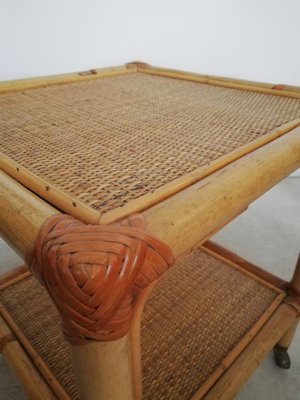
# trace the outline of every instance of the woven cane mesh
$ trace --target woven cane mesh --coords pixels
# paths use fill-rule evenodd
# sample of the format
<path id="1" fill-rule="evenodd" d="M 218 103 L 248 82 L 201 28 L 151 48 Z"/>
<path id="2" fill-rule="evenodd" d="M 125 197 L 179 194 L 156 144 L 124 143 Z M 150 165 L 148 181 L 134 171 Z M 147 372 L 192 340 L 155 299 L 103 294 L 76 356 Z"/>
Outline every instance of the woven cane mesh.
<path id="1" fill-rule="evenodd" d="M 144 398 L 154 400 L 170 399 L 175 400 L 189 399 L 194 392 L 208 379 L 217 367 L 261 316 L 277 299 L 278 293 L 228 265 L 200 251 L 195 251 L 171 268 L 163 277 L 154 290 L 146 306 L 142 323 L 142 353 Z M 4 290 L 1 294 L 1 300 L 20 328 L 73 399 L 78 399 L 68 351 L 59 328 L 57 312 L 45 291 L 31 277 Z"/>
<path id="2" fill-rule="evenodd" d="M 69 394 L 71 398 L 78 399 L 77 389 L 72 370 L 72 366 L 68 350 L 67 344 L 64 339 L 60 327 L 60 318 L 50 298 L 47 293 L 31 275 L 30 277 L 6 289 L 0 293 L 0 300 L 34 348 L 39 354 L 56 378 Z"/>
<path id="3" fill-rule="evenodd" d="M 141 337 L 142 341 L 143 358 L 148 361 L 144 364 L 144 383 L 145 399 L 159 399 L 180 400 L 189 399 L 200 386 L 207 380 L 222 361 L 246 334 L 276 298 L 278 294 L 220 261 L 200 251 L 195 251 L 186 257 L 163 275 L 145 308 Z"/>
<path id="4" fill-rule="evenodd" d="M 104 213 L 154 191 L 169 182 L 213 161 L 226 154 L 260 137 L 281 125 L 300 116 L 300 100 L 250 92 L 137 73 L 82 82 L 41 88 L 0 95 L 0 140 L 2 152 L 50 184 L 83 202 L 94 209 Z"/>

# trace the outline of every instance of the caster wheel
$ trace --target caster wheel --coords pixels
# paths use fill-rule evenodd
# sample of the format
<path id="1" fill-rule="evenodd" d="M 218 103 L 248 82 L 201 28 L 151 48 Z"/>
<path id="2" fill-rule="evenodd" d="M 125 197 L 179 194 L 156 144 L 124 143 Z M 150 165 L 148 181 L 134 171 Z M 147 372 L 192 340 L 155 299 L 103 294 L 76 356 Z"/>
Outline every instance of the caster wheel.
<path id="1" fill-rule="evenodd" d="M 278 366 L 283 369 L 289 369 L 291 366 L 291 361 L 288 353 L 287 348 L 282 347 L 278 345 L 276 345 L 273 349 L 275 361 Z"/>

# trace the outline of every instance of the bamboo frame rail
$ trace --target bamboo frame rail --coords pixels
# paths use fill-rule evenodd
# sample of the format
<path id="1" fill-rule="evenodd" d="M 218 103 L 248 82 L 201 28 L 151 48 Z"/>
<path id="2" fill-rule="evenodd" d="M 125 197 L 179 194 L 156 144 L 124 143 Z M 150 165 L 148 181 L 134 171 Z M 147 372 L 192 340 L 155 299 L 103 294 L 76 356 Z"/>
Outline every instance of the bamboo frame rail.
<path id="1" fill-rule="evenodd" d="M 177 257 L 193 247 L 199 242 L 203 242 L 218 229 L 244 210 L 249 204 L 285 177 L 300 167 L 300 128 L 296 128 L 289 133 L 238 160 L 187 189 L 144 212 L 146 223 L 146 229 L 171 246 Z M 32 249 L 39 229 L 44 221 L 51 216 L 58 213 L 56 209 L 42 201 L 4 173 L 1 171 L 1 233 L 4 237 L 23 257 Z"/>
<path id="2" fill-rule="evenodd" d="M 260 364 L 281 336 L 285 328 L 291 326 L 297 317 L 297 311 L 286 304 L 282 304 L 248 346 L 240 355 L 232 366 L 228 369 L 211 389 L 204 398 L 206 400 L 226 400 L 235 396 L 238 390 L 245 382 Z M 196 393 L 192 400 L 197 400 L 201 398 Z"/>
<path id="3" fill-rule="evenodd" d="M 178 194 L 144 212 L 147 230 L 155 235 L 161 240 L 171 245 L 176 259 L 189 249 L 193 248 L 196 243 L 203 242 L 238 215 L 252 202 L 273 186 L 300 166 L 300 128 L 296 128 L 288 134 L 232 163 L 221 170 L 213 174 Z"/>
<path id="4" fill-rule="evenodd" d="M 55 398 L 52 392 L 38 372 L 32 365 L 31 361 L 2 318 L 0 316 L 0 343 L 1 351 L 15 375 L 21 383 L 27 394 L 30 399 L 37 399 L 54 400 Z"/>
<path id="5" fill-rule="evenodd" d="M 160 67 L 156 66 L 140 61 L 134 61 L 126 64 L 127 68 L 135 68 L 137 72 L 142 72 L 146 70 L 152 70 L 153 74 L 159 74 L 162 72 L 178 73 L 182 76 L 188 76 L 210 81 L 210 83 L 214 84 L 213 81 L 224 82 L 228 83 L 244 85 L 254 87 L 260 89 L 268 89 L 281 91 L 292 92 L 300 93 L 300 87 L 296 86 L 276 83 L 268 83 L 249 80 L 232 78 L 220 76 L 216 76 L 208 74 L 204 74 L 189 72 L 181 70 Z"/>
<path id="6" fill-rule="evenodd" d="M 300 98 L 300 88 L 297 86 L 276 83 L 276 84 L 244 80 L 189 72 L 159 67 L 138 61 L 134 61 L 118 66 L 102 68 L 94 68 L 89 70 L 57 75 L 46 76 L 6 81 L 0 82 L 0 93 L 4 93 L 34 88 L 60 84 L 69 83 L 106 77 L 137 72 L 155 75 L 166 76 L 172 78 L 180 79 L 226 87 L 252 91 L 280 96 L 296 98 Z"/>
<path id="7" fill-rule="evenodd" d="M 5 330 L 9 330 L 15 336 L 15 340 L 18 340 L 18 344 L 22 349 L 26 350 L 26 354 L 28 359 L 28 365 L 32 365 L 32 371 L 38 369 L 44 380 L 51 388 L 56 397 L 60 400 L 69 400 L 69 398 L 60 384 L 55 378 L 55 377 L 49 369 L 47 365 L 41 357 L 32 346 L 27 338 L 17 325 L 14 320 L 1 303 L 0 305 L 0 314 L 2 317 Z M 17 376 L 18 378 L 27 390 L 27 385 L 30 385 L 31 381 L 28 379 L 26 374 L 22 374 Z M 16 348 L 16 351 L 12 350 L 14 354 L 14 363 L 16 363 L 18 351 Z M 39 399 L 44 397 L 41 396 L 36 398 Z M 4 354 L 8 359 L 9 355 Z M 30 387 L 28 391 L 30 394 Z M 30 364 L 30 360 L 32 361 Z"/>
<path id="8" fill-rule="evenodd" d="M 102 214 L 86 205 L 76 198 L 69 195 L 54 187 L 19 164 L 3 154 L 0 153 L 0 165 L 4 172 L 8 174 L 53 205 L 64 212 L 70 214 L 84 222 L 94 224 L 107 224 L 125 217 L 133 213 L 141 212 L 147 209 L 194 184 L 242 157 L 288 133 L 300 125 L 300 117 L 279 127 L 259 138 L 221 157 L 209 164 L 198 168 L 192 172 L 174 180 L 151 193 L 148 193 L 136 199 L 131 201 L 122 207 L 118 207 L 106 213 Z"/>
<path id="9" fill-rule="evenodd" d="M 254 200 L 300 166 L 300 128 L 296 128 L 289 133 L 234 162 L 189 188 L 153 207 L 143 213 L 147 232 L 171 246 L 176 259 L 198 244 L 203 242 L 240 213 Z M 139 351 L 138 333 L 134 344 L 129 338 L 127 333 L 123 338 L 110 342 L 94 342 L 80 347 L 71 345 L 76 376 L 86 399 L 98 399 L 99 389 L 106 399 L 115 398 L 117 387 L 121 392 L 119 398 L 130 399 L 134 398 L 134 390 L 140 394 L 140 382 L 133 382 L 133 378 L 141 375 L 137 372 L 131 374 L 139 369 L 137 362 Z M 8 242 L 12 244 L 24 258 L 31 252 L 41 226 L 43 222 L 58 211 L 38 198 L 8 176 L 2 172 L 0 198 L 2 206 L 0 213 L 1 233 Z M 98 373 L 103 379 L 91 379 L 91 375 Z M 115 360 L 113 372 L 109 352 Z M 133 320 L 132 325 L 138 329 L 138 322 Z M 85 367 L 83 370 L 81 360 L 85 357 Z M 134 314 L 140 317 L 141 312 Z M 120 383 L 122 378 L 122 390 Z"/>
<path id="10" fill-rule="evenodd" d="M 274 286 L 281 289 L 285 292 L 287 292 L 288 282 L 276 276 L 256 265 L 250 262 L 245 260 L 235 253 L 223 247 L 212 241 L 208 240 L 208 241 L 202 244 L 201 248 L 211 250 L 215 255 L 217 254 L 220 259 L 229 261 L 237 265 L 250 272 L 256 276 L 261 278 L 264 282 L 268 282 Z"/>
<path id="11" fill-rule="evenodd" d="M 216 172 L 224 167 L 270 142 L 291 131 L 300 125 L 300 117 L 275 129 L 271 132 L 251 142 L 250 143 L 219 158 L 208 165 L 198 168 L 191 173 L 178 178 L 156 190 L 130 202 L 121 208 L 117 208 L 99 216 L 99 223 L 106 224 L 127 216 L 136 212 L 141 212 L 185 189 L 197 182 Z M 10 170 L 14 170 L 13 166 Z"/>
<path id="12" fill-rule="evenodd" d="M 65 212 L 73 215 L 85 222 L 94 224 L 98 223 L 105 224 L 128 216 L 133 213 L 143 211 L 177 193 L 225 166 L 233 161 L 274 140 L 300 125 L 300 119 L 298 118 L 279 127 L 257 139 L 219 158 L 208 165 L 198 168 L 192 172 L 164 185 L 156 190 L 130 202 L 123 207 L 119 207 L 102 214 L 84 204 L 79 200 L 59 190 L 3 154 L 0 155 L 0 164 L 3 170 L 55 206 Z M 247 81 L 198 74 L 155 67 L 142 62 L 132 62 L 120 66 L 96 69 L 76 73 L 4 82 L 0 83 L 0 94 L 10 91 L 26 90 L 34 88 L 102 78 L 138 72 L 146 74 L 156 75 L 232 88 L 288 97 L 300 98 L 300 87 Z"/>
<path id="13" fill-rule="evenodd" d="M 35 88 L 68 83 L 72 83 L 87 80 L 98 79 L 100 78 L 109 77 L 117 75 L 128 74 L 135 72 L 138 69 L 133 66 L 129 68 L 125 65 L 103 68 L 89 69 L 91 70 L 77 72 L 58 75 L 46 76 L 39 77 L 35 78 L 31 78 L 7 81 L 0 82 L 0 94 L 5 93 Z"/>
<path id="14" fill-rule="evenodd" d="M 288 349 L 292 342 L 298 326 L 299 320 L 299 318 L 284 334 L 280 339 L 277 344 L 278 345 L 285 349 Z"/>
<path id="15" fill-rule="evenodd" d="M 300 297 L 300 252 L 298 258 L 297 262 L 292 279 L 291 280 L 288 288 L 288 292 L 292 295 L 296 295 L 296 296 Z M 297 328 L 299 323 L 299 318 L 285 333 L 280 339 L 277 344 L 281 347 L 285 349 L 288 349 L 294 337 Z"/>
<path id="16" fill-rule="evenodd" d="M 295 270 L 293 276 L 291 280 L 290 287 L 290 291 L 292 294 L 294 293 L 299 296 L 300 294 L 300 255 L 299 253 L 298 259 Z"/>
<path id="17" fill-rule="evenodd" d="M 260 82 L 248 81 L 246 80 L 221 77 L 188 72 L 177 70 L 158 67 L 143 63 L 136 62 L 138 63 L 133 63 L 136 67 L 138 72 L 142 72 L 148 74 L 157 75 L 171 78 L 187 80 L 194 82 L 196 82 L 225 87 L 257 92 L 260 93 L 269 94 L 286 97 L 296 98 L 300 98 L 300 88 L 296 86 L 292 86 L 283 84 L 271 84 Z"/>
<path id="18" fill-rule="evenodd" d="M 133 398 L 133 393 L 131 359 L 130 350 L 128 344 L 128 334 L 122 338 L 112 342 L 95 342 L 85 346 L 81 349 L 76 346 L 70 346 L 72 356 L 74 360 L 74 369 L 75 375 L 79 384 L 79 392 L 85 393 L 84 398 L 90 399 L 97 398 L 99 393 L 102 393 L 104 399 L 114 399 L 117 397 L 128 400 Z M 1 213 L 1 234 L 15 249 L 23 258 L 27 258 L 34 246 L 40 228 L 44 221 L 51 216 L 59 213 L 59 211 L 45 203 L 18 183 L 4 173 L 0 171 L 1 181 L 0 193 Z M 87 358 L 83 369 L 82 358 Z M 90 397 L 85 397 L 87 393 Z"/>
<path id="19" fill-rule="evenodd" d="M 10 271 L 8 271 L 0 276 L 0 291 L 5 289 L 7 287 L 14 283 L 16 283 L 24 278 L 24 276 L 29 276 L 30 274 L 26 265 L 24 264 Z"/>

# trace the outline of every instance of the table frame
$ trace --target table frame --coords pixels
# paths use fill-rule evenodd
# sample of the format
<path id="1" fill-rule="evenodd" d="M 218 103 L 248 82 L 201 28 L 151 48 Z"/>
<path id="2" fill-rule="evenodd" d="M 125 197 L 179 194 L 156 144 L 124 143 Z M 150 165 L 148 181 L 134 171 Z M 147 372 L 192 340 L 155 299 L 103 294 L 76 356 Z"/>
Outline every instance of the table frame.
<path id="1" fill-rule="evenodd" d="M 233 153 L 168 185 L 155 194 L 130 203 L 121 210 L 115 210 L 102 216 L 76 201 L 76 207 L 72 206 L 75 200 L 53 188 L 45 189 L 45 183 L 20 166 L 5 157 L 2 158 L 1 189 L 0 196 L 2 204 L 0 215 L 2 236 L 25 258 L 30 258 L 41 228 L 46 220 L 59 213 L 57 207 L 85 223 L 104 225 L 138 212 L 143 222 L 142 230 L 153 240 L 168 244 L 176 260 L 195 247 L 200 245 L 241 213 L 257 198 L 300 166 L 300 119 L 298 119 Z M 140 399 L 142 393 L 140 355 L 140 325 L 143 307 L 156 283 L 155 279 L 134 298 L 130 329 L 123 335 L 112 340 L 95 340 L 79 346 L 70 342 L 74 368 L 81 396 L 86 399 L 99 399 L 99 392 L 104 399 Z M 293 277 L 287 289 L 288 296 L 253 340 L 220 379 L 206 395 L 207 399 L 223 398 L 225 386 L 227 398 L 234 395 L 257 365 L 276 343 L 283 347 L 289 347 L 300 312 L 300 263 L 298 263 Z M 156 68 L 139 62 L 104 70 L 95 70 L 51 78 L 5 83 L 0 86 L 0 93 L 54 84 L 59 84 L 126 73 L 140 72 L 234 88 L 296 98 L 300 98 L 300 89 L 291 86 L 262 84 L 206 76 Z M 95 380 L 93 371 L 98 373 Z M 47 199 L 48 203 L 37 196 Z M 128 287 L 129 295 L 132 288 Z M 200 398 L 196 393 L 195 399 Z M 9 337 L 7 331 L 4 336 Z M 25 186 L 35 193 L 30 192 Z"/>

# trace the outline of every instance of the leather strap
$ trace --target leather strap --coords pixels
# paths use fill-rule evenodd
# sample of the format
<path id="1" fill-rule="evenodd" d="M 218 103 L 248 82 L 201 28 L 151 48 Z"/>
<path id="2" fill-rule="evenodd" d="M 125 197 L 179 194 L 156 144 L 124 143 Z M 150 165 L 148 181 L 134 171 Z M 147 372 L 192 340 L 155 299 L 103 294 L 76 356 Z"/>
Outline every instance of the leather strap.
<path id="1" fill-rule="evenodd" d="M 157 279 L 175 261 L 171 250 L 168 246 L 150 235 L 144 230 L 144 223 L 142 215 L 138 214 L 116 224 L 106 225 L 87 225 L 67 215 L 56 215 L 49 218 L 42 226 L 35 247 L 33 256 L 29 263 L 29 268 L 42 284 L 46 287 L 62 318 L 64 334 L 69 341 L 76 344 L 85 343 L 89 340 L 96 340 L 105 341 L 118 339 L 128 332 L 134 304 L 139 292 L 151 282 Z"/>

